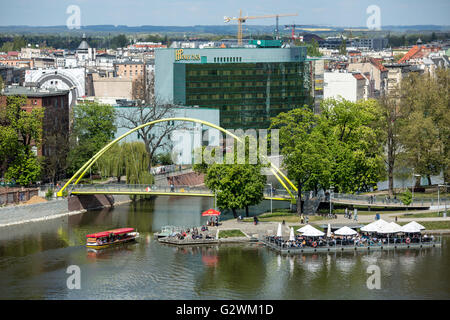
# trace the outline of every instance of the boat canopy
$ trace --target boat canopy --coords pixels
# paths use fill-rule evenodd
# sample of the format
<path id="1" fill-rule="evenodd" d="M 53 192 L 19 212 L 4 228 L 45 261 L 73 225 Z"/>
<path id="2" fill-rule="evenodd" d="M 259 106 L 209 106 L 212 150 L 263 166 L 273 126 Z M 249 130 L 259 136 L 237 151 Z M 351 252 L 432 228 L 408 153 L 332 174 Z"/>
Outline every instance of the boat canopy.
<path id="1" fill-rule="evenodd" d="M 96 238 L 107 237 L 111 234 L 116 235 L 124 234 L 135 231 L 134 230 L 134 228 L 121 228 L 117 229 L 111 230 L 95 233 L 93 234 L 86 235 L 87 238 Z"/>

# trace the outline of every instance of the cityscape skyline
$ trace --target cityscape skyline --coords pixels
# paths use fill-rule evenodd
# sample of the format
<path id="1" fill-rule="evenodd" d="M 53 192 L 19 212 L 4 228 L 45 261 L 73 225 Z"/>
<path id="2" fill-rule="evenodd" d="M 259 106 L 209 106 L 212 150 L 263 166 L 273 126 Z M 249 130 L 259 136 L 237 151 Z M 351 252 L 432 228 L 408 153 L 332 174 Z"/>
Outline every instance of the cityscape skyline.
<path id="1" fill-rule="evenodd" d="M 152 25 L 165 26 L 223 25 L 223 16 L 238 16 L 241 8 L 243 15 L 257 16 L 271 14 L 299 13 L 297 17 L 287 17 L 280 19 L 280 25 L 293 23 L 301 24 L 358 27 L 365 26 L 371 13 L 367 13 L 367 8 L 374 5 L 380 7 L 381 26 L 394 25 L 448 25 L 448 15 L 450 11 L 450 2 L 443 0 L 433 1 L 433 5 L 417 0 L 400 0 L 393 3 L 386 0 L 342 0 L 338 1 L 326 0 L 319 4 L 305 1 L 292 2 L 287 0 L 277 1 L 275 9 L 273 0 L 249 0 L 244 3 L 236 0 L 215 1 L 193 0 L 144 1 L 140 0 L 120 1 L 110 1 L 100 0 L 95 2 L 84 0 L 43 0 L 38 2 L 26 0 L 19 0 L 12 2 L 0 1 L 0 6 L 9 8 L 0 12 L 0 26 L 54 26 L 65 25 L 70 14 L 67 10 L 69 6 L 79 6 L 81 15 L 81 26 L 98 25 L 115 25 L 138 26 Z M 258 25 L 275 25 L 275 18 L 266 19 L 248 20 L 245 24 Z"/>

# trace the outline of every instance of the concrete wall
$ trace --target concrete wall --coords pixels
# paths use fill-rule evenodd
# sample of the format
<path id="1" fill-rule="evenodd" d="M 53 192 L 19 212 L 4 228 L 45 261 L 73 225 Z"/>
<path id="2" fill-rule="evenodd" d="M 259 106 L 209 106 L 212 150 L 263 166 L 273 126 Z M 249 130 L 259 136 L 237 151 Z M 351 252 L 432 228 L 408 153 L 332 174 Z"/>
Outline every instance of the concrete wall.
<path id="1" fill-rule="evenodd" d="M 95 73 L 93 76 L 93 85 L 94 93 L 95 97 L 114 97 L 118 99 L 132 99 L 132 79 L 128 78 L 111 77 L 107 77 L 103 78 L 95 76 Z"/>
<path id="2" fill-rule="evenodd" d="M 0 208 L 0 226 L 4 225 L 28 222 L 30 220 L 50 218 L 57 215 L 67 213 L 68 211 L 68 199 L 60 199 L 62 200 L 57 200 L 41 203 L 27 205 L 4 207 Z"/>

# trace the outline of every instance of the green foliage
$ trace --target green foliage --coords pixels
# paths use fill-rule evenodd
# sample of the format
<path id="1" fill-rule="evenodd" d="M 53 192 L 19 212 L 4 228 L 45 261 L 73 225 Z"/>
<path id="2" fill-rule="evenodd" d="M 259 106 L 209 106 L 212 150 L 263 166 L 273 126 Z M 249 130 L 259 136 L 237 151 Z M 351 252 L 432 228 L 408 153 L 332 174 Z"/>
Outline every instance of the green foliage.
<path id="1" fill-rule="evenodd" d="M 53 188 L 49 188 L 46 193 L 45 196 L 45 197 L 47 200 L 51 199 L 54 195 L 54 190 Z"/>
<path id="2" fill-rule="evenodd" d="M 73 174 L 75 172 L 98 151 L 113 139 L 116 131 L 115 118 L 115 111 L 113 107 L 109 105 L 105 105 L 89 102 L 76 105 L 73 109 L 73 113 L 74 125 L 71 134 L 71 149 L 68 156 L 69 164 L 68 172 Z"/>
<path id="3" fill-rule="evenodd" d="M 36 156 L 30 151 L 22 150 L 15 158 L 12 162 L 8 167 L 6 171 L 5 176 L 6 180 L 10 181 L 14 180 L 18 185 L 26 186 L 33 182 L 38 180 L 40 176 L 41 172 L 41 166 Z"/>
<path id="4" fill-rule="evenodd" d="M 148 172 L 149 156 L 145 149 L 143 142 L 125 142 L 120 144 L 116 144 L 107 152 L 98 159 L 97 165 L 102 176 L 110 177 L 111 176 L 117 177 L 119 182 L 121 176 L 126 176 L 126 180 L 127 184 L 154 184 L 154 177 Z"/>
<path id="5" fill-rule="evenodd" d="M 378 182 L 383 168 L 382 150 L 378 137 L 379 133 L 374 126 L 377 115 L 376 110 L 376 102 L 372 100 L 354 103 L 344 100 L 329 99 L 322 102 L 322 111 L 320 115 L 316 115 L 307 107 L 299 108 L 283 113 L 272 119 L 271 128 L 279 128 L 280 144 L 280 150 L 283 157 L 283 164 L 288 173 L 288 177 L 295 182 L 299 193 L 297 208 L 297 213 L 301 212 L 300 203 L 302 190 L 314 190 L 327 189 L 332 185 L 337 192 L 355 192 L 359 190 L 368 190 Z"/>
<path id="6" fill-rule="evenodd" d="M 450 154 L 450 114 L 449 110 L 450 102 L 450 70 L 438 69 L 435 76 L 425 74 L 421 75 L 414 73 L 409 74 L 406 78 L 402 80 L 400 106 L 402 112 L 405 116 L 401 127 L 399 131 L 399 136 L 402 146 L 402 150 L 399 155 L 399 159 L 403 165 L 414 168 L 414 172 L 429 177 L 432 175 L 436 175 L 443 171 L 445 179 L 450 176 L 449 162 Z"/>
<path id="7" fill-rule="evenodd" d="M 319 46 L 318 42 L 314 39 L 312 39 L 309 43 L 307 47 L 307 55 L 313 57 L 320 57 L 324 55 L 319 51 Z"/>
<path id="8" fill-rule="evenodd" d="M 238 164 L 237 143 L 235 141 L 234 150 L 234 159 L 233 164 L 224 164 L 218 163 L 208 164 L 204 158 L 201 164 L 195 164 L 193 168 L 196 172 L 206 173 L 205 180 L 205 185 L 211 190 L 217 193 L 217 204 L 219 208 L 232 209 L 234 217 L 237 217 L 236 210 L 245 208 L 248 217 L 248 207 L 260 203 L 264 198 L 263 193 L 266 182 L 266 176 L 261 174 L 261 170 L 263 166 L 259 160 L 256 164 L 250 164 L 249 157 L 249 153 L 250 137 L 246 137 L 245 160 L 243 164 Z M 215 157 L 215 153 L 219 149 L 214 149 L 210 151 L 211 157 Z M 208 151 L 205 147 L 202 147 L 204 157 Z"/>
<path id="9" fill-rule="evenodd" d="M 412 200 L 412 194 L 410 190 L 409 192 L 408 188 L 401 196 L 401 200 L 404 205 L 408 205 L 411 204 Z"/>
<path id="10" fill-rule="evenodd" d="M 0 74 L 0 92 L 4 87 L 4 82 L 2 77 Z"/>
<path id="11" fill-rule="evenodd" d="M 341 55 L 345 55 L 347 54 L 346 41 L 343 37 L 341 43 L 339 47 L 339 52 Z"/>
<path id="12" fill-rule="evenodd" d="M 128 45 L 129 41 L 126 35 L 122 34 L 116 36 L 111 39 L 111 47 L 114 49 L 126 47 Z"/>
<path id="13" fill-rule="evenodd" d="M 171 165 L 173 164 L 172 157 L 170 153 L 161 153 L 154 156 L 152 161 L 152 165 Z"/>
<path id="14" fill-rule="evenodd" d="M 39 179 L 41 170 L 40 166 L 40 162 L 31 150 L 31 144 L 39 146 L 41 142 L 42 130 L 42 121 L 45 111 L 41 108 L 34 109 L 30 112 L 21 109 L 26 103 L 26 97 L 10 96 L 6 98 L 6 106 L 0 106 L 0 176 L 4 175 L 7 180 L 14 180 L 21 185 L 27 185 Z"/>

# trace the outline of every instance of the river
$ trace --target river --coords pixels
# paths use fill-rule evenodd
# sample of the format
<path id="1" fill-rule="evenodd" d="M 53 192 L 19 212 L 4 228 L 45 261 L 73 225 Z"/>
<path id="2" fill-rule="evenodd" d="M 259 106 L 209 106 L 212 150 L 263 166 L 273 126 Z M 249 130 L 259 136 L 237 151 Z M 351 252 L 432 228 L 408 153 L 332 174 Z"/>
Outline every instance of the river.
<path id="1" fill-rule="evenodd" d="M 442 248 L 435 248 L 369 252 L 307 254 L 291 256 L 283 256 L 258 244 L 213 246 L 209 247 L 180 248 L 159 244 L 153 237 L 153 233 L 159 231 L 163 225 L 200 225 L 207 219 L 200 216 L 200 212 L 213 206 L 212 199 L 189 197 L 159 197 L 153 200 L 121 205 L 111 209 L 94 210 L 84 213 L 51 220 L 1 228 L 0 229 L 0 299 L 274 299 L 450 299 L 450 237 L 443 237 Z M 119 227 L 135 227 L 141 234 L 140 241 L 98 253 L 90 252 L 84 247 L 86 234 Z M 67 285 L 67 267 L 77 265 L 80 271 L 81 289 L 69 289 Z M 367 280 L 371 275 L 367 272 L 371 264 L 380 268 L 380 289 L 368 289 Z M 265 202 L 265 210 L 271 203 Z M 230 218 L 229 212 L 222 218 Z"/>

